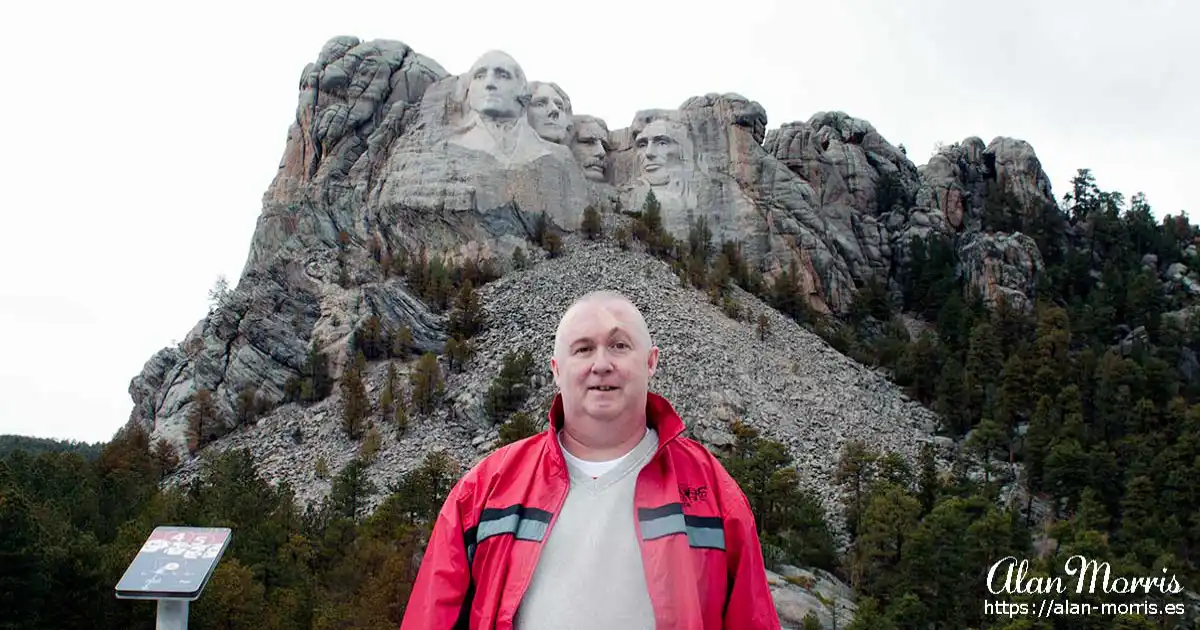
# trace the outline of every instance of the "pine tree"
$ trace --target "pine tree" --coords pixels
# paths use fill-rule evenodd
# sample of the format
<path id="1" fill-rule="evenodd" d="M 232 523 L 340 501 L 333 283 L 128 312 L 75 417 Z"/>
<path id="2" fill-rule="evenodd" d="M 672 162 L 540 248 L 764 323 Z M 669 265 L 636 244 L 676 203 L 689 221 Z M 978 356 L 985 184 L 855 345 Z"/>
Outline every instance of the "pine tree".
<path id="1" fill-rule="evenodd" d="M 410 380 L 412 403 L 415 411 L 422 414 L 428 414 L 432 411 L 444 392 L 444 384 L 436 356 L 432 352 L 428 352 L 423 355 L 410 375 Z"/>
<path id="2" fill-rule="evenodd" d="M 189 451 L 194 452 L 201 449 L 222 434 L 222 423 L 211 390 L 201 389 L 196 392 L 193 404 L 188 414 L 188 422 L 187 435 Z"/>
<path id="3" fill-rule="evenodd" d="M 985 470 L 985 483 L 990 482 L 990 475 L 992 471 L 991 460 L 993 454 L 1002 446 L 1008 443 L 1008 437 L 1001 426 L 991 418 L 984 418 L 974 429 L 966 443 L 966 448 Z"/>
<path id="4" fill-rule="evenodd" d="M 963 374 L 964 393 L 965 397 L 964 410 L 971 418 L 978 417 L 982 414 L 988 394 L 996 385 L 1003 367 L 1004 359 L 999 340 L 991 323 L 986 321 L 978 321 L 972 329 Z"/>
<path id="5" fill-rule="evenodd" d="M 386 418 L 393 413 L 397 397 L 397 374 L 394 365 L 389 362 L 387 366 L 387 370 L 383 389 L 378 402 L 378 408 L 382 416 Z"/>
<path id="6" fill-rule="evenodd" d="M 935 408 L 948 426 L 956 435 L 962 435 L 969 431 L 975 419 L 965 414 L 963 403 L 967 396 L 965 391 L 963 370 L 956 358 L 950 357 L 943 365 L 936 383 L 936 397 Z"/>
<path id="7" fill-rule="evenodd" d="M 1033 491 L 1041 491 L 1044 487 L 1044 463 L 1056 438 L 1056 428 L 1059 424 L 1057 411 L 1051 398 L 1044 395 L 1039 399 L 1024 438 L 1024 457 L 1028 474 L 1028 487 Z"/>
<path id="8" fill-rule="evenodd" d="M 429 279 L 425 291 L 424 296 L 429 305 L 439 313 L 446 311 L 449 305 L 454 290 L 452 276 L 452 271 L 441 256 L 437 255 L 430 260 L 429 267 Z"/>
<path id="9" fill-rule="evenodd" d="M 461 287 L 454 304 L 454 309 L 449 316 L 449 333 L 453 336 L 462 339 L 467 339 L 479 333 L 483 328 L 483 313 L 478 294 L 475 290 L 471 281 L 467 280 Z"/>
<path id="10" fill-rule="evenodd" d="M 937 347 L 932 334 L 926 330 L 921 333 L 917 340 L 909 345 L 897 364 L 896 375 L 897 383 L 907 387 L 910 396 L 924 403 L 929 403 L 935 399 L 937 383 L 938 367 Z"/>
<path id="11" fill-rule="evenodd" d="M 330 492 L 328 502 L 335 514 L 347 519 L 358 520 L 367 508 L 369 496 L 375 492 L 376 486 L 368 479 L 366 471 L 368 464 L 360 459 L 354 459 L 343 468 L 334 479 Z"/>
<path id="12" fill-rule="evenodd" d="M 1137 476 L 1129 479 L 1125 487 L 1124 495 L 1121 501 L 1121 533 L 1120 540 L 1125 548 L 1136 553 L 1141 561 L 1148 566 L 1163 550 L 1156 544 L 1161 528 L 1162 519 L 1157 517 L 1155 487 L 1147 476 Z"/>
<path id="13" fill-rule="evenodd" d="M 511 414 L 519 410 L 529 395 L 529 382 L 532 366 L 532 355 L 527 349 L 508 353 L 505 357 L 500 372 L 494 379 L 486 394 L 485 407 L 494 422 L 501 423 Z"/>
<path id="14" fill-rule="evenodd" d="M 406 282 L 414 295 L 422 296 L 426 295 L 430 278 L 429 261 L 426 246 L 423 242 L 419 251 L 412 254 L 412 258 L 407 267 Z"/>
<path id="15" fill-rule="evenodd" d="M 235 402 L 235 420 L 237 425 L 253 424 L 256 420 L 265 406 L 258 396 L 257 388 L 249 386 L 240 391 Z"/>
<path id="16" fill-rule="evenodd" d="M 298 376 L 291 379 L 285 384 L 285 400 L 308 405 L 324 399 L 332 392 L 333 380 L 329 372 L 328 359 L 324 352 L 318 351 L 314 342 L 310 347 L 309 352 Z"/>
<path id="17" fill-rule="evenodd" d="M 1022 353 L 1014 353 L 1006 361 L 1000 375 L 1000 386 L 994 419 L 1007 430 L 1011 430 L 1026 414 L 1029 407 L 1029 400 L 1032 394 L 1031 381 L 1028 363 Z"/>
<path id="18" fill-rule="evenodd" d="M 470 341 L 453 337 L 446 342 L 444 350 L 448 363 L 447 368 L 452 372 L 462 372 L 473 353 L 473 349 Z"/>
<path id="19" fill-rule="evenodd" d="M 369 465 L 374 462 L 382 445 L 382 439 L 376 427 L 373 424 L 366 432 L 364 439 L 359 448 L 358 456 L 365 464 Z"/>
<path id="20" fill-rule="evenodd" d="M 390 354 L 391 358 L 407 359 L 411 353 L 415 350 L 415 344 L 411 329 L 407 326 L 402 326 L 392 334 L 390 348 Z"/>
<path id="21" fill-rule="evenodd" d="M 872 493 L 862 512 L 862 516 L 856 528 L 857 535 L 854 544 L 851 563 L 852 583 L 855 588 L 872 595 L 885 595 L 895 590 L 895 583 L 900 576 L 898 570 L 908 532 L 916 530 L 920 511 L 920 503 L 901 488 L 890 484 L 885 484 L 877 491 Z"/>
<path id="22" fill-rule="evenodd" d="M 406 433 L 409 426 L 408 409 L 407 403 L 402 398 L 396 403 L 393 415 L 393 422 L 397 430 L 397 438 L 401 437 Z"/>
<path id="23" fill-rule="evenodd" d="M 927 514 L 932 510 L 938 499 L 941 488 L 941 483 L 936 463 L 936 459 L 933 445 L 925 442 L 922 446 L 919 457 L 918 498 L 921 508 L 921 515 Z"/>
<path id="24" fill-rule="evenodd" d="M 1051 447 L 1044 464 L 1044 474 L 1046 487 L 1056 499 L 1066 499 L 1068 510 L 1074 510 L 1077 505 L 1083 489 L 1088 485 L 1091 465 L 1088 454 L 1076 439 L 1066 439 L 1058 442 Z"/>
<path id="25" fill-rule="evenodd" d="M 1095 420 L 1094 425 L 1100 429 L 1095 438 L 1114 443 L 1125 435 L 1132 411 L 1133 397 L 1132 387 L 1136 382 L 1132 374 L 1134 365 L 1115 351 L 1109 351 L 1101 359 L 1096 375 Z"/>
<path id="26" fill-rule="evenodd" d="M 719 296 L 723 297 L 728 294 L 730 288 L 731 274 L 731 270 L 728 257 L 723 253 L 719 253 L 715 258 L 707 279 L 707 286 Z"/>
<path id="27" fill-rule="evenodd" d="M 379 319 L 377 315 L 370 315 L 356 332 L 354 347 L 357 351 L 363 353 L 368 360 L 376 360 L 387 357 L 387 353 L 389 349 L 386 336 Z"/>
<path id="28" fill-rule="evenodd" d="M 614 229 L 613 237 L 621 250 L 628 250 L 630 245 L 630 233 L 628 228 L 624 225 L 620 225 Z"/>
<path id="29" fill-rule="evenodd" d="M 363 381 L 363 368 L 366 360 L 364 355 L 359 352 L 354 363 L 347 367 L 341 382 L 342 402 L 342 428 L 350 439 L 357 440 L 362 436 L 366 419 L 370 412 L 370 408 Z"/>
<path id="30" fill-rule="evenodd" d="M 846 443 L 840 455 L 834 475 L 835 482 L 842 487 L 847 494 L 846 516 L 850 531 L 857 533 L 867 494 L 874 479 L 879 454 L 859 440 L 853 440 Z"/>
<path id="31" fill-rule="evenodd" d="M 647 194 L 642 205 L 640 221 L 645 228 L 649 243 L 653 246 L 658 244 L 660 236 L 663 230 L 661 206 L 652 189 Z"/>
<path id="32" fill-rule="evenodd" d="M 529 414 L 522 412 L 518 412 L 511 415 L 508 421 L 501 425 L 499 431 L 499 440 L 497 447 L 503 446 L 537 434 L 538 430 Z"/>
<path id="33" fill-rule="evenodd" d="M 923 312 L 926 308 L 930 282 L 929 277 L 926 245 L 922 236 L 913 236 L 910 240 L 908 246 L 908 263 L 903 273 L 902 291 L 904 299 L 904 310 L 909 311 Z"/>
<path id="34" fill-rule="evenodd" d="M 562 255 L 563 251 L 563 243 L 561 238 L 558 234 L 551 232 L 546 235 L 544 242 L 544 249 L 546 250 L 548 258 L 556 258 Z"/>
<path id="35" fill-rule="evenodd" d="M 545 248 L 546 238 L 550 232 L 549 219 L 544 211 L 538 214 L 534 227 L 533 242 L 539 246 Z"/>
<path id="36" fill-rule="evenodd" d="M 602 227 L 601 218 L 594 206 L 589 205 L 584 209 L 581 225 L 581 230 L 588 240 L 595 240 L 602 237 Z"/>
<path id="37" fill-rule="evenodd" d="M 700 214 L 689 227 L 687 254 L 698 262 L 702 269 L 706 266 L 713 253 L 712 239 L 713 235 L 708 223 L 707 215 Z"/>

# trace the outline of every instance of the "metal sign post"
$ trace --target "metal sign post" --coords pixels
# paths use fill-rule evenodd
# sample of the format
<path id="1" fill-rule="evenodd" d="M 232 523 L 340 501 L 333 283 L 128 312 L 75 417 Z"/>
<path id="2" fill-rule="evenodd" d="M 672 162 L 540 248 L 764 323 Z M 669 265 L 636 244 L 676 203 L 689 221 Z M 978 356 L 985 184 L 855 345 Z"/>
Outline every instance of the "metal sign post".
<path id="1" fill-rule="evenodd" d="M 187 630 L 189 602 L 198 599 L 227 547 L 231 538 L 231 529 L 225 528 L 170 527 L 161 525 L 153 531 L 131 563 L 115 588 L 117 599 L 157 600 L 157 630 Z"/>

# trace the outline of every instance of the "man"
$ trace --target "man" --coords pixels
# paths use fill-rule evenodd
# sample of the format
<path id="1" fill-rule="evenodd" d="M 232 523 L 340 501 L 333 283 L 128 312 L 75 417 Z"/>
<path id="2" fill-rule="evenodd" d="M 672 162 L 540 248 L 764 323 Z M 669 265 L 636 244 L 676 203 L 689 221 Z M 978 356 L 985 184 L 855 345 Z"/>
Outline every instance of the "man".
<path id="1" fill-rule="evenodd" d="M 531 94 L 531 101 L 528 111 L 529 122 L 539 136 L 544 140 L 558 144 L 566 144 L 572 121 L 572 106 L 569 97 L 556 83 L 534 81 L 529 83 Z"/>
<path id="2" fill-rule="evenodd" d="M 585 177 L 591 181 L 602 182 L 606 180 L 605 164 L 608 148 L 608 130 L 604 120 L 595 117 L 581 115 L 572 117 L 572 140 L 570 145 L 573 155 L 584 171 Z"/>
<path id="3" fill-rule="evenodd" d="M 537 630 L 761 630 L 781 628 L 766 578 L 755 522 L 745 495 L 715 457 L 699 444 L 680 435 L 685 426 L 667 400 L 647 390 L 659 358 L 641 314 L 629 300 L 617 293 L 595 292 L 580 299 L 567 310 L 559 324 L 551 367 L 558 389 L 550 411 L 550 426 L 545 432 L 497 450 L 474 467 L 452 489 L 438 517 L 407 606 L 401 630 Z"/>

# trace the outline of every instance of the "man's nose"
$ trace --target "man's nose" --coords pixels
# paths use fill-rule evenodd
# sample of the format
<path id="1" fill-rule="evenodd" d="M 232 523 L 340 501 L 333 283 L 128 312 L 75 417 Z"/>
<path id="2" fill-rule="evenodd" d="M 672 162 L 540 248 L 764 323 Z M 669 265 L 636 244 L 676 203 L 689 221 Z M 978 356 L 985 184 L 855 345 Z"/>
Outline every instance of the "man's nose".
<path id="1" fill-rule="evenodd" d="M 592 371 L 597 372 L 606 373 L 612 370 L 612 362 L 604 350 L 598 350 L 595 356 L 592 366 Z"/>
<path id="2" fill-rule="evenodd" d="M 646 157 L 650 157 L 655 158 L 658 156 L 658 151 L 653 143 L 647 145 L 645 152 Z"/>

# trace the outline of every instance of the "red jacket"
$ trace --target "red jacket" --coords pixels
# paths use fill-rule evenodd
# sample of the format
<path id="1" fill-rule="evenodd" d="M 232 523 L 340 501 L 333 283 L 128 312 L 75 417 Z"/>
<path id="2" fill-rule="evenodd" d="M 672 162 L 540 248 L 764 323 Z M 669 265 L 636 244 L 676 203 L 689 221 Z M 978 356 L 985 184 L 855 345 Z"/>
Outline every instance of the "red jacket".
<path id="1" fill-rule="evenodd" d="M 637 527 L 657 630 L 779 630 L 780 623 L 767 581 L 754 519 L 745 495 L 714 456 L 700 444 L 681 435 L 685 425 L 667 400 L 650 392 L 647 404 L 648 424 L 657 430 L 660 442 L 655 454 L 640 472 L 635 493 Z M 401 630 L 511 630 L 542 546 L 566 497 L 571 480 L 556 435 L 562 426 L 563 408 L 560 394 L 553 400 L 548 431 L 496 450 L 475 466 L 453 487 L 436 521 L 401 624 Z"/>

